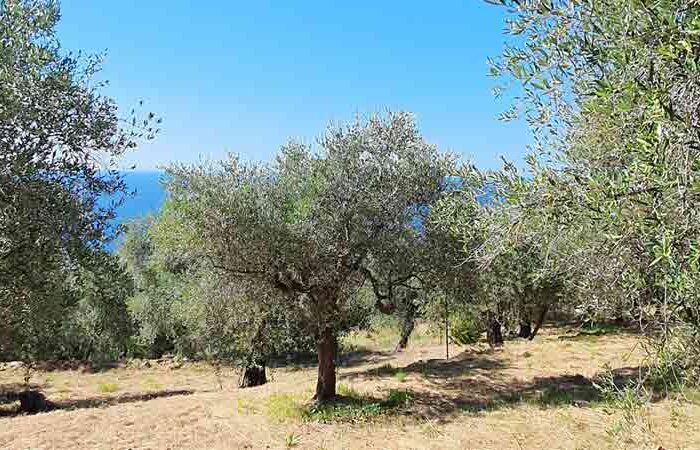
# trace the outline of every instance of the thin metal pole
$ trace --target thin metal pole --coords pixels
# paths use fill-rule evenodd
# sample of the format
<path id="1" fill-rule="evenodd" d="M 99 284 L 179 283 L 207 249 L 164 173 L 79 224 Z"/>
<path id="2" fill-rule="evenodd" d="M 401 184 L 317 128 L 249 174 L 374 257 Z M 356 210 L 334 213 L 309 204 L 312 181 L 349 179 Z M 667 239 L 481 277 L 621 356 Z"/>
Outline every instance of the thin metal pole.
<path id="1" fill-rule="evenodd" d="M 447 297 L 445 296 L 444 304 L 445 310 L 445 344 L 446 356 L 446 360 L 449 360 L 449 324 L 448 315 L 449 313 Z"/>

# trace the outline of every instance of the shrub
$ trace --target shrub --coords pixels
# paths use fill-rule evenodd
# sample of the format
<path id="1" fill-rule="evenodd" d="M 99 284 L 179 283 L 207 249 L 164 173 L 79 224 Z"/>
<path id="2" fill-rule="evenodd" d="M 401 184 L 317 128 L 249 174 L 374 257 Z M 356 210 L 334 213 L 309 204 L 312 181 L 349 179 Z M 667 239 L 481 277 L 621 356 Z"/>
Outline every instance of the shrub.
<path id="1" fill-rule="evenodd" d="M 450 336 L 453 341 L 460 345 L 469 345 L 478 342 L 483 332 L 483 323 L 479 318 L 475 312 L 470 309 L 464 309 L 459 311 L 451 317 L 450 332 Z"/>
<path id="2" fill-rule="evenodd" d="M 675 327 L 664 340 L 656 342 L 656 346 L 651 349 L 654 356 L 653 364 L 649 365 L 649 370 L 646 376 L 646 383 L 656 392 L 668 393 L 681 391 L 688 387 L 698 386 L 700 382 L 700 337 L 688 327 Z"/>

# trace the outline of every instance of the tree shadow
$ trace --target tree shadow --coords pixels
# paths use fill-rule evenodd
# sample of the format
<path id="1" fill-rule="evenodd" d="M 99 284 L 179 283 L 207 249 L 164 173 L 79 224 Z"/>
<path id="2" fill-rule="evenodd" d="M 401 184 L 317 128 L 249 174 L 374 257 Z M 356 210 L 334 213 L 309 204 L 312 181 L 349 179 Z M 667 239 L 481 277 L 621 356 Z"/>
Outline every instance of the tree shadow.
<path id="1" fill-rule="evenodd" d="M 74 360 L 43 360 L 41 361 L 35 361 L 31 363 L 31 371 L 49 372 L 66 371 L 79 371 L 85 373 L 95 373 L 102 372 L 125 367 L 126 360 L 106 361 Z M 22 366 L 17 369 L 18 371 L 25 370 L 26 366 Z"/>
<path id="2" fill-rule="evenodd" d="M 390 352 L 384 352 L 361 349 L 339 354 L 336 360 L 336 365 L 339 367 L 349 368 L 363 365 L 376 363 L 392 359 L 395 355 Z M 303 354 L 295 354 L 285 358 L 275 358 L 270 361 L 268 365 L 271 368 L 282 368 L 305 369 L 316 368 L 318 365 L 318 358 L 316 353 L 305 353 Z"/>
<path id="3" fill-rule="evenodd" d="M 409 384 L 412 399 L 411 406 L 403 413 L 410 417 L 427 420 L 447 421 L 461 414 L 478 414 L 525 404 L 545 409 L 564 406 L 591 407 L 603 404 L 604 400 L 593 379 L 580 374 L 567 374 L 535 377 L 530 380 L 517 380 L 503 370 L 511 366 L 498 357 L 498 353 L 488 350 L 475 353 L 465 352 L 450 360 L 434 359 L 416 362 L 403 367 L 382 366 L 359 372 L 341 374 L 340 379 L 354 381 L 393 377 L 400 373 L 421 375 L 415 384 Z M 641 367 L 624 367 L 613 371 L 613 381 L 616 386 L 623 386 L 638 377 Z"/>
<path id="4" fill-rule="evenodd" d="M 558 337 L 559 340 L 568 341 L 596 341 L 599 337 L 617 335 L 639 335 L 639 328 L 628 324 L 603 323 L 590 326 L 585 326 L 571 327 L 567 333 Z"/>
<path id="5" fill-rule="evenodd" d="M 498 357 L 498 352 L 491 350 L 482 350 L 477 352 L 472 351 L 459 354 L 448 360 L 439 358 L 426 360 L 420 360 L 409 365 L 403 369 L 407 372 L 414 372 L 421 373 L 425 378 L 432 379 L 450 379 L 475 371 L 492 371 L 506 369 L 511 366 Z"/>
<path id="6" fill-rule="evenodd" d="M 127 403 L 140 402 L 152 400 L 160 398 L 165 398 L 177 396 L 190 395 L 195 392 L 191 390 L 163 390 L 163 391 L 143 393 L 124 394 L 111 397 L 99 397 L 78 399 L 55 401 L 47 401 L 46 407 L 40 412 L 46 412 L 58 410 L 70 410 L 92 408 L 102 408 Z M 10 417 L 27 414 L 18 407 L 11 409 L 0 409 L 0 417 Z M 13 392 L 16 395 L 26 392 L 22 384 L 22 390 Z"/>
<path id="7" fill-rule="evenodd" d="M 20 392 L 28 390 L 39 391 L 43 389 L 44 385 L 33 383 L 27 385 L 23 383 L 4 383 L 0 385 L 0 405 L 10 403 L 14 403 L 16 400 L 16 395 Z"/>
<path id="8" fill-rule="evenodd" d="M 496 352 L 488 350 L 464 352 L 448 360 L 437 358 L 420 360 L 403 367 L 394 366 L 387 364 L 362 371 L 349 373 L 341 375 L 340 379 L 374 379 L 395 376 L 399 373 L 419 373 L 425 380 L 438 382 L 443 386 L 450 381 L 455 381 L 456 377 L 463 376 L 469 372 L 486 370 L 491 371 L 509 368 L 508 364 L 496 357 Z M 391 353 L 386 353 L 370 362 L 376 363 L 393 358 Z"/>
<path id="9" fill-rule="evenodd" d="M 573 375 L 565 375 L 537 377 L 529 381 L 517 382 L 485 382 L 472 379 L 461 380 L 459 384 L 464 390 L 460 395 L 449 391 L 423 390 L 411 390 L 413 401 L 411 407 L 405 413 L 412 417 L 427 420 L 436 420 L 440 422 L 447 422 L 461 414 L 482 414 L 486 412 L 516 407 L 520 405 L 528 405 L 544 409 L 566 406 L 585 408 L 606 405 L 604 397 L 592 379 L 579 374 Z M 623 386 L 638 375 L 640 367 L 627 367 L 613 371 L 613 379 L 616 385 Z M 651 398 L 654 402 L 663 399 L 663 396 Z"/>
<path id="10" fill-rule="evenodd" d="M 374 364 L 393 359 L 396 355 L 392 352 L 384 351 L 376 351 L 366 350 L 357 350 L 345 353 L 339 356 L 338 361 L 338 366 L 347 368 L 370 364 Z"/>

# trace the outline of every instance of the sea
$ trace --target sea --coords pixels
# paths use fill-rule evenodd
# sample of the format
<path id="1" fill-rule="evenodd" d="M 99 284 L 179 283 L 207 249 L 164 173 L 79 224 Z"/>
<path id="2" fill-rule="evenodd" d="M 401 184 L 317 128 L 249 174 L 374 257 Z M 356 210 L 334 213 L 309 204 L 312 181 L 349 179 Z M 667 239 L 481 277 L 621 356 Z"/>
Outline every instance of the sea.
<path id="1" fill-rule="evenodd" d="M 132 172 L 126 172 L 122 174 L 131 193 L 117 210 L 116 217 L 112 224 L 116 229 L 119 225 L 128 223 L 134 220 L 151 215 L 157 214 L 164 202 L 167 195 L 162 183 L 163 173 L 158 171 L 134 171 Z M 123 235 L 117 235 L 116 239 L 106 243 L 106 249 L 110 251 L 115 251 L 120 247 Z"/>
<path id="2" fill-rule="evenodd" d="M 166 196 L 165 190 L 162 184 L 163 172 L 157 171 L 135 171 L 123 173 L 124 179 L 133 195 L 129 196 L 117 211 L 117 220 L 121 222 L 127 222 L 133 219 L 157 213 L 163 204 Z"/>

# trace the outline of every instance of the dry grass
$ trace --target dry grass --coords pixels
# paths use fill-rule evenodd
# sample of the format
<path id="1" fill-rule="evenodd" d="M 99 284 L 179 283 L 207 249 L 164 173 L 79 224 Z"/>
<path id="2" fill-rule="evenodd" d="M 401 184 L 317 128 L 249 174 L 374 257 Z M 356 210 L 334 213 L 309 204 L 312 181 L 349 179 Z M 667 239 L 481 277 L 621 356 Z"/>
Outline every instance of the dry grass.
<path id="1" fill-rule="evenodd" d="M 558 339 L 562 331 L 549 329 L 533 342 L 509 341 L 503 350 L 493 351 L 482 345 L 452 350 L 456 357 L 444 362 L 442 346 L 425 338 L 416 339 L 408 351 L 396 355 L 385 352 L 390 347 L 388 338 L 379 341 L 380 351 L 355 353 L 345 356 L 338 375 L 344 395 L 356 401 L 345 408 L 310 417 L 308 403 L 315 381 L 315 367 L 275 369 L 273 382 L 258 388 L 242 390 L 235 388 L 237 374 L 228 370 L 222 391 L 211 367 L 189 364 L 175 371 L 163 368 L 137 369 L 118 368 L 92 374 L 78 371 L 39 372 L 33 380 L 60 409 L 32 416 L 12 416 L 5 405 L 5 417 L 0 417 L 0 448 L 19 449 L 286 449 L 570 449 L 700 449 L 700 396 L 689 395 L 690 401 L 660 401 L 641 409 L 634 422 L 623 421 L 623 412 L 603 407 L 589 381 L 606 364 L 623 372 L 639 365 L 640 355 L 634 335 L 600 335 L 571 340 Z M 0 371 L 0 386 L 21 382 L 21 371 Z M 117 392 L 105 392 L 100 385 L 117 385 Z M 359 408 L 367 408 L 368 415 L 356 420 Z M 361 343 L 365 350 L 376 344 L 367 339 Z"/>
<path id="2" fill-rule="evenodd" d="M 372 327 L 368 330 L 358 331 L 350 333 L 344 340 L 343 344 L 347 350 L 354 350 L 389 351 L 393 351 L 398 341 L 399 330 L 399 326 L 398 322 L 388 321 L 385 324 Z M 443 342 L 442 330 L 424 323 L 419 323 L 411 336 L 409 346 L 416 346 L 420 347 L 438 345 Z"/>

